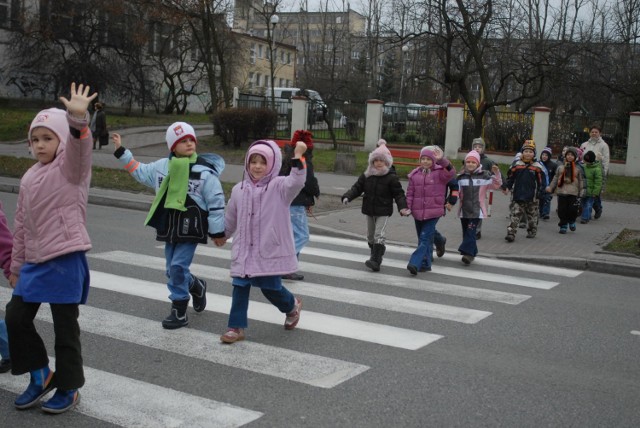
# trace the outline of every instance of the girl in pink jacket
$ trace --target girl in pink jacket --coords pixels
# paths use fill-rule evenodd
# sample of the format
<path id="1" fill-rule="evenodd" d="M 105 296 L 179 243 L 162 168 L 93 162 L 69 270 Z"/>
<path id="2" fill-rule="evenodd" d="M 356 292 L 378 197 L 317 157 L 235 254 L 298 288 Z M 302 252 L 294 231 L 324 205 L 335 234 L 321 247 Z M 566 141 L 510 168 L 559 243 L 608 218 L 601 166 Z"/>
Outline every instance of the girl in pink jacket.
<path id="1" fill-rule="evenodd" d="M 8 225 L 7 219 L 4 213 L 1 202 L 0 205 L 0 265 L 6 278 L 9 279 L 13 237 Z M 8 335 L 4 318 L 0 320 L 0 373 L 4 373 L 10 370 L 11 366 L 8 341 Z"/>
<path id="2" fill-rule="evenodd" d="M 444 215 L 444 208 L 448 181 L 455 176 L 456 170 L 446 158 L 437 159 L 434 151 L 424 147 L 420 153 L 420 166 L 409 173 L 409 181 L 406 196 L 408 208 L 414 218 L 416 230 L 418 237 L 418 246 L 411 256 L 407 268 L 412 275 L 417 275 L 418 271 L 431 271 L 432 252 L 435 230 L 438 219 Z"/>
<path id="3" fill-rule="evenodd" d="M 231 272 L 233 289 L 232 302 L 227 331 L 219 339 L 225 343 L 232 343 L 245 339 L 244 329 L 248 326 L 247 314 L 251 287 L 258 287 L 269 301 L 286 315 L 284 329 L 293 330 L 299 321 L 302 302 L 282 285 L 281 275 L 297 271 L 297 260 L 289 211 L 290 204 L 304 186 L 306 179 L 306 164 L 303 155 L 307 147 L 304 142 L 297 141 L 291 165 L 292 169 L 289 176 L 278 176 L 282 162 L 281 150 L 272 140 L 258 140 L 250 146 L 245 158 L 245 178 L 233 188 L 225 214 L 225 234 L 227 238 L 233 236 L 231 256 Z M 224 242 L 215 241 L 216 245 L 223 245 Z"/>
<path id="4" fill-rule="evenodd" d="M 85 253 L 92 247 L 86 228 L 86 211 L 91 173 L 92 136 L 88 126 L 89 117 L 87 106 L 98 94 L 89 95 L 89 87 L 72 83 L 70 100 L 60 97 L 68 111 L 53 108 L 40 111 L 31 124 L 28 136 L 31 151 L 38 162 L 27 171 L 21 180 L 14 225 L 14 243 L 12 255 L 10 285 L 15 289 L 6 310 L 6 318 L 13 375 L 31 374 L 28 388 L 15 399 L 15 408 L 24 409 L 34 406 L 50 391 L 57 387 L 55 394 L 41 406 L 48 413 L 61 413 L 73 407 L 79 400 L 79 389 L 85 383 L 78 321 L 79 305 L 86 303 L 89 286 L 89 270 Z M 33 323 L 41 303 L 50 303 L 55 335 L 56 372 L 50 371 L 47 350 Z"/>

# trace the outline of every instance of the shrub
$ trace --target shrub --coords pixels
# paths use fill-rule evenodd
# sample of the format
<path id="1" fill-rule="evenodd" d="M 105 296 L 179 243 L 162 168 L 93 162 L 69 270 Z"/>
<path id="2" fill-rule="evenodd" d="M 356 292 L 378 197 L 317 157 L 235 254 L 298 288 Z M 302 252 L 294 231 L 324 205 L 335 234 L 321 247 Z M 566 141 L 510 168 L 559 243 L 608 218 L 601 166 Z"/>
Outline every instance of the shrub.
<path id="1" fill-rule="evenodd" d="M 220 136 L 224 146 L 232 145 L 236 147 L 240 147 L 242 143 L 248 141 L 250 126 L 246 126 L 252 123 L 253 110 L 242 108 L 230 108 L 216 111 L 212 116 L 212 120 L 216 134 Z"/>

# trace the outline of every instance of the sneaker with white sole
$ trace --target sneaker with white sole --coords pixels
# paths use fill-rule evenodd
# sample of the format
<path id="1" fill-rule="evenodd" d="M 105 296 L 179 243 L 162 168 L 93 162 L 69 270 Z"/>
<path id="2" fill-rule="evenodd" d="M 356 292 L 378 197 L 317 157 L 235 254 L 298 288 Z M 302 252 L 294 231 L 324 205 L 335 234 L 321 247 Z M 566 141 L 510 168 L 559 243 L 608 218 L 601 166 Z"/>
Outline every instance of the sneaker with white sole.
<path id="1" fill-rule="evenodd" d="M 300 318 L 300 314 L 302 307 L 302 300 L 296 297 L 295 300 L 294 307 L 292 311 L 286 314 L 286 320 L 285 318 L 284 328 L 287 330 L 291 330 L 295 328 L 298 323 Z"/>
<path id="2" fill-rule="evenodd" d="M 229 328 L 224 334 L 220 336 L 220 340 L 224 343 L 231 344 L 245 339 L 244 329 L 240 328 Z"/>

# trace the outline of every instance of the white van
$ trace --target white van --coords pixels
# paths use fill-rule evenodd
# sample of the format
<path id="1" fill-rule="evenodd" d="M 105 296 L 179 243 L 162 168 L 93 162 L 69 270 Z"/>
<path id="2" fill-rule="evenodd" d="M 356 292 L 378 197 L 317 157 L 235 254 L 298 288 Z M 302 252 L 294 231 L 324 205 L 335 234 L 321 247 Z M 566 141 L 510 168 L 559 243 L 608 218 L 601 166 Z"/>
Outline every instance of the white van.
<path id="1" fill-rule="evenodd" d="M 326 105 L 317 91 L 310 89 L 293 88 L 281 87 L 273 87 L 275 99 L 284 99 L 289 101 L 287 105 L 279 104 L 278 110 L 279 114 L 286 114 L 291 108 L 291 98 L 299 94 L 308 96 L 311 102 L 310 108 L 314 113 L 313 120 L 322 120 L 323 116 L 323 109 L 326 109 Z M 270 88 L 266 88 L 266 95 L 269 99 L 272 93 Z"/>

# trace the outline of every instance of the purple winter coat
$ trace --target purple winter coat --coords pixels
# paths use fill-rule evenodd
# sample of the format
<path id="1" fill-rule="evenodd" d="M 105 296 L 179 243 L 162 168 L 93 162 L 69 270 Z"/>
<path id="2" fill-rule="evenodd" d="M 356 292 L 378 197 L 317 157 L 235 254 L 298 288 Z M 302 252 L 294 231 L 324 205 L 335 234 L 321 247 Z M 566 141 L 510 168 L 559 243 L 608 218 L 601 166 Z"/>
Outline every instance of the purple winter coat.
<path id="1" fill-rule="evenodd" d="M 8 226 L 8 222 L 3 210 L 1 202 L 0 204 L 0 267 L 2 268 L 4 276 L 8 279 L 10 275 L 10 270 L 11 256 L 13 244 L 13 236 Z"/>
<path id="2" fill-rule="evenodd" d="M 433 161 L 433 165 L 431 169 L 427 170 L 421 167 L 416 168 L 408 174 L 409 181 L 406 196 L 408 207 L 411 211 L 412 216 L 417 220 L 424 220 L 436 218 L 443 216 L 446 196 L 447 182 L 456 175 L 455 169 L 446 158 L 442 158 L 437 164 L 431 152 L 427 154 L 422 154 L 430 157 Z"/>
<path id="3" fill-rule="evenodd" d="M 304 186 L 306 179 L 306 162 L 301 161 L 302 169 L 294 165 L 289 176 L 278 176 L 282 162 L 282 154 L 276 143 L 270 140 L 258 140 L 250 146 L 245 159 L 244 180 L 234 186 L 225 212 L 225 236 L 233 236 L 230 273 L 232 277 L 253 277 L 283 275 L 297 270 L 297 260 L 290 217 L 289 206 Z M 255 152 L 267 157 L 267 175 L 255 183 L 251 180 L 249 172 L 249 156 Z"/>

